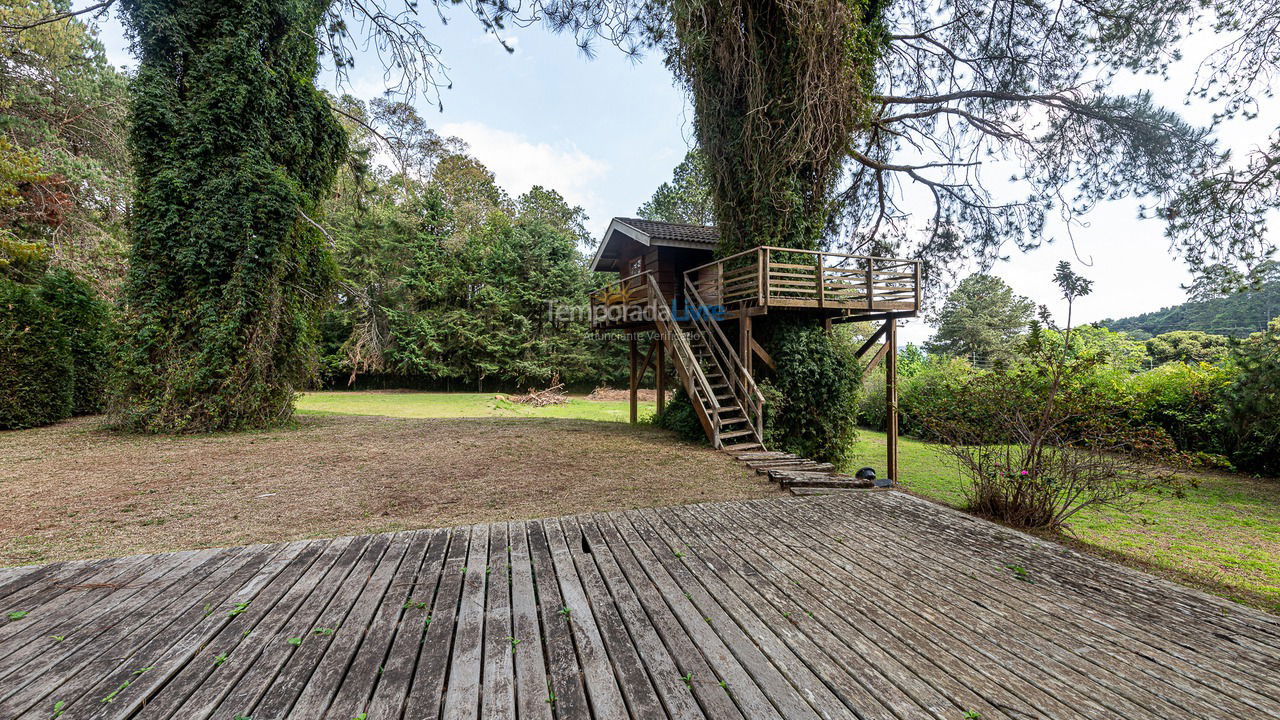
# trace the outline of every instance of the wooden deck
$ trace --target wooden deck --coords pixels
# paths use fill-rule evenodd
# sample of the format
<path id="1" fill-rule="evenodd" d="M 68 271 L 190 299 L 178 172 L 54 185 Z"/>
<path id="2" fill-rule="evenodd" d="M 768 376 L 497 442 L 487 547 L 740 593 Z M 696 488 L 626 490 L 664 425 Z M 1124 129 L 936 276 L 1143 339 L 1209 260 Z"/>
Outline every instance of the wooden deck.
<path id="1" fill-rule="evenodd" d="M 0 570 L 0 718 L 382 719 L 463 718 L 964 718 L 969 710 L 983 718 L 1280 718 L 1280 620 L 895 493 L 852 493 L 694 506 Z"/>

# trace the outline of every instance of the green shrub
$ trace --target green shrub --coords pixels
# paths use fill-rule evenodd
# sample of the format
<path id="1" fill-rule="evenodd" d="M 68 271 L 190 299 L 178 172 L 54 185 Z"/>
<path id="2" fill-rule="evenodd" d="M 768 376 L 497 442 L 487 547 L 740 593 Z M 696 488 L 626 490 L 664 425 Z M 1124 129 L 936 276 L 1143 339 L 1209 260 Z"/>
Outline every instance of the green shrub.
<path id="1" fill-rule="evenodd" d="M 1280 475 L 1280 318 L 1271 322 L 1266 332 L 1254 334 L 1232 349 L 1232 357 L 1237 372 L 1231 383 L 1223 387 L 1221 414 L 1227 455 L 1237 468 L 1266 475 Z"/>
<path id="2" fill-rule="evenodd" d="M 1128 382 L 1132 398 L 1131 409 L 1136 422 L 1157 426 L 1166 431 L 1178 448 L 1184 451 L 1221 454 L 1225 452 L 1223 425 L 1220 411 L 1223 389 L 1230 383 L 1233 374 L 1231 370 L 1206 364 L 1190 365 L 1170 363 L 1133 376 Z"/>
<path id="3" fill-rule="evenodd" d="M 855 349 L 848 335 L 842 332 L 828 332 L 820 326 L 801 320 L 779 319 L 770 323 L 768 345 L 777 368 L 770 381 L 760 385 L 766 393 L 765 445 L 773 449 L 785 450 L 815 460 L 841 464 L 851 455 L 856 433 L 859 394 L 862 382 L 862 367 L 855 356 Z"/>
<path id="4" fill-rule="evenodd" d="M 1041 320 L 1054 334 L 1034 324 L 1023 341 L 1018 361 L 986 373 L 949 391 L 950 407 L 936 406 L 923 419 L 946 446 L 945 451 L 955 460 L 966 482 L 969 510 L 1020 527 L 1058 529 L 1079 511 L 1092 507 L 1132 508 L 1150 490 L 1180 491 L 1185 483 L 1173 471 L 1156 471 L 1151 463 L 1179 460 L 1165 431 L 1138 425 L 1129 417 L 1133 399 L 1124 389 L 1127 372 L 1107 363 L 1114 357 L 1106 348 L 1093 352 L 1072 344 L 1076 337 L 1069 323 L 1061 328 L 1053 326 L 1048 310 L 1041 309 Z M 1061 262 L 1054 277 L 1068 305 L 1068 319 L 1074 299 L 1089 294 L 1092 283 L 1076 274 L 1066 262 Z"/>
<path id="5" fill-rule="evenodd" d="M 965 359 L 946 356 L 930 356 L 915 375 L 900 382 L 899 391 L 900 432 L 927 439 L 936 439 L 924 419 L 932 417 L 947 417 L 951 423 L 965 422 L 980 426 L 986 422 L 982 410 L 955 402 L 962 390 L 984 372 L 973 368 Z M 884 427 L 884 402 L 881 390 L 879 410 L 881 420 L 879 427 Z"/>
<path id="6" fill-rule="evenodd" d="M 0 429 L 20 429 L 49 424 L 69 417 L 73 409 L 74 383 L 74 367 L 67 340 L 51 309 L 33 288 L 0 277 Z"/>
<path id="7" fill-rule="evenodd" d="M 703 428 L 697 416 L 696 411 L 683 388 L 678 388 L 668 400 L 661 415 L 655 416 L 653 421 L 656 426 L 672 431 L 681 439 L 686 441 L 707 443 L 707 439 Z"/>
<path id="8" fill-rule="evenodd" d="M 877 430 L 885 430 L 887 425 L 886 386 L 885 375 L 881 372 L 873 372 L 864 382 L 858 404 L 858 423 L 865 427 Z M 899 386 L 900 399 L 901 404 L 904 383 L 900 381 Z"/>
<path id="9" fill-rule="evenodd" d="M 110 366 L 111 317 L 109 307 L 98 295 L 91 285 L 66 270 L 56 270 L 45 275 L 40 282 L 39 293 L 65 337 L 73 366 L 73 414 L 88 414 L 102 411 L 105 403 L 105 384 Z"/>

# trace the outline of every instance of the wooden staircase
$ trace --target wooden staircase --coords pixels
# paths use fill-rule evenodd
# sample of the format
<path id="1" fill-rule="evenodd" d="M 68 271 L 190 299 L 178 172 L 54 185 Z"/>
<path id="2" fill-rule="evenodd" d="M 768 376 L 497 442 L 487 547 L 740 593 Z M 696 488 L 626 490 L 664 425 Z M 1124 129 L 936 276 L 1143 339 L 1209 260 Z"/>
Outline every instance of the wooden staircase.
<path id="1" fill-rule="evenodd" d="M 708 438 L 716 448 L 732 452 L 763 451 L 763 397 L 708 308 L 701 300 L 692 285 L 686 280 L 687 314 L 679 320 L 673 316 L 670 303 L 654 279 L 649 276 L 650 296 L 656 322 L 665 348 L 675 362 L 676 370 Z"/>
<path id="2" fill-rule="evenodd" d="M 788 453 L 767 451 L 763 443 L 763 396 L 694 286 L 686 279 L 687 317 L 675 318 L 662 290 L 650 275 L 650 296 L 655 319 L 665 348 L 675 362 L 676 369 L 711 444 L 796 494 L 812 494 L 873 487 L 872 481 L 838 473 L 830 463 L 819 463 Z"/>

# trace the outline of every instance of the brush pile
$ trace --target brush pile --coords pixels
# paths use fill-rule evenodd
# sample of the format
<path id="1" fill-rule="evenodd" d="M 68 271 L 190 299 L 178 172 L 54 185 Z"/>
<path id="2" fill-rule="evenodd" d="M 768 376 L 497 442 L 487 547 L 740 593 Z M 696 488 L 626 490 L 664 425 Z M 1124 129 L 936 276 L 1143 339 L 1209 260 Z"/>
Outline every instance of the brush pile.
<path id="1" fill-rule="evenodd" d="M 524 404 L 533 407 L 541 407 L 566 404 L 569 400 L 564 384 L 559 381 L 559 375 L 553 377 L 551 386 L 543 390 L 537 391 L 531 389 L 526 394 L 510 396 L 509 400 L 514 403 Z"/>

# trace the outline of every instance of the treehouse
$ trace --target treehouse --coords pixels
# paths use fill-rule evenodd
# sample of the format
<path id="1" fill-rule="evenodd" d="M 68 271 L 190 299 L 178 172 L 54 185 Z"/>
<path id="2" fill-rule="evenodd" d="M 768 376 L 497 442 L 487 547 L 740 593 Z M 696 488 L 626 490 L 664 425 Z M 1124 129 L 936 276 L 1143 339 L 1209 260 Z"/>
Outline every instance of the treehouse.
<path id="1" fill-rule="evenodd" d="M 752 337 L 753 319 L 773 313 L 797 314 L 829 328 L 844 322 L 872 322 L 880 325 L 858 352 L 860 357 L 876 349 L 867 366 L 870 370 L 885 361 L 889 418 L 888 478 L 897 479 L 896 322 L 919 313 L 920 297 L 920 261 L 761 246 L 724 257 L 716 258 L 717 228 L 614 217 L 606 231 L 591 265 L 595 271 L 617 273 L 620 279 L 594 292 L 591 299 L 591 323 L 597 331 L 624 331 L 630 338 L 631 420 L 637 419 L 637 391 L 643 374 L 652 366 L 657 376 L 658 412 L 662 412 L 665 400 L 665 364 L 669 357 L 706 433 L 715 447 L 739 454 L 763 451 L 763 398 L 752 376 L 757 362 L 773 369 L 774 361 Z M 652 338 L 643 360 L 640 355 L 640 338 Z"/>

